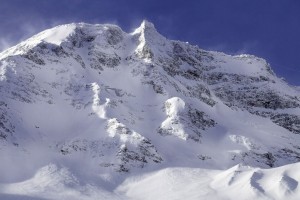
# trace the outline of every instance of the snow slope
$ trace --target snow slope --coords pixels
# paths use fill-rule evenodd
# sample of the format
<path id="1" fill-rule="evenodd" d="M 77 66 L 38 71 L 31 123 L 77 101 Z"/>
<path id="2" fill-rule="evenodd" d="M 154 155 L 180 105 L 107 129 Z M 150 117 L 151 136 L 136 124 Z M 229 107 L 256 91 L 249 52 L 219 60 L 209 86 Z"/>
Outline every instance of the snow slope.
<path id="1" fill-rule="evenodd" d="M 140 199 L 160 197 L 166 199 L 186 198 L 195 199 L 202 197 L 221 199 L 234 199 L 235 195 L 246 194 L 244 199 L 276 199 L 295 198 L 299 195 L 296 169 L 300 158 L 300 94 L 298 88 L 290 86 L 275 75 L 268 63 L 264 60 L 250 55 L 239 55 L 233 56 L 218 52 L 205 51 L 196 46 L 178 41 L 169 40 L 158 33 L 153 24 L 144 20 L 140 26 L 132 33 L 126 33 L 116 26 L 107 24 L 95 25 L 82 23 L 63 25 L 46 30 L 12 48 L 0 53 L 0 192 L 3 198 L 72 199 L 93 199 L 100 196 L 104 199 Z"/>
<path id="2" fill-rule="evenodd" d="M 43 167 L 31 178 L 27 180 L 15 183 L 7 184 L 0 184 L 0 197 L 4 199 L 103 199 L 118 199 L 141 200 L 160 199 L 164 200 L 171 199 L 188 199 L 190 200 L 203 199 L 221 200 L 238 198 L 242 200 L 259 199 L 257 200 L 274 199 L 299 199 L 300 192 L 298 187 L 299 181 L 299 163 L 276 168 L 268 169 L 253 168 L 248 166 L 238 165 L 232 167 L 226 170 L 216 170 L 196 168 L 167 168 L 152 172 L 139 175 L 133 175 L 126 179 L 116 187 L 107 188 L 106 184 L 100 183 L 87 183 L 82 180 L 78 180 L 67 168 L 59 168 L 53 164 Z"/>
<path id="3" fill-rule="evenodd" d="M 236 199 L 236 198 L 244 200 L 249 199 L 298 199 L 300 194 L 298 186 L 299 180 L 299 171 L 298 173 L 299 164 L 294 164 L 274 169 L 261 169 L 238 165 L 226 170 L 222 171 L 194 168 L 168 168 L 153 173 L 127 179 L 115 190 L 131 199 L 214 199 L 218 200 L 225 199 Z"/>

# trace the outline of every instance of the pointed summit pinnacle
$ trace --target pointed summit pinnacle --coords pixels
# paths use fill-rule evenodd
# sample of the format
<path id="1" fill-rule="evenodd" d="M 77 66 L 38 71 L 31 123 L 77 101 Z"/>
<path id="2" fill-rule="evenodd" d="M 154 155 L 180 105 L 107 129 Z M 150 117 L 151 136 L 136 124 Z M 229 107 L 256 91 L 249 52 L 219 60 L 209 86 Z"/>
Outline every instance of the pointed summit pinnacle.
<path id="1" fill-rule="evenodd" d="M 155 29 L 155 28 L 154 24 L 146 20 L 143 20 L 140 26 L 142 29 Z"/>
<path id="2" fill-rule="evenodd" d="M 138 55 L 142 58 L 148 59 L 149 60 L 153 58 L 154 56 L 154 52 L 157 52 L 157 48 L 158 49 L 166 43 L 166 39 L 161 35 L 159 34 L 155 28 L 154 24 L 146 20 L 143 20 L 141 24 L 132 34 L 132 35 L 136 36 L 139 44 L 138 45 L 136 50 L 135 50 L 137 54 Z"/>
<path id="3" fill-rule="evenodd" d="M 158 34 L 157 30 L 155 28 L 154 24 L 146 20 L 143 20 L 140 26 L 136 29 L 135 30 L 133 33 L 134 34 Z"/>

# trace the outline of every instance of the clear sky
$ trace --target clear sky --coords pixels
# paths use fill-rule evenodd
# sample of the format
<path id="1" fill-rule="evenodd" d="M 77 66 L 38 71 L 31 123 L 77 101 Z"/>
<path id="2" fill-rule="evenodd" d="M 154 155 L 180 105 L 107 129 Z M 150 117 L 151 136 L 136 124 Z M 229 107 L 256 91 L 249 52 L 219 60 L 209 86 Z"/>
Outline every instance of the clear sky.
<path id="1" fill-rule="evenodd" d="M 246 53 L 265 58 L 279 77 L 283 77 L 292 85 L 300 85 L 300 0 L 0 0 L 0 51 L 17 43 L 44 29 L 60 24 L 75 22 L 100 23 L 113 23 L 118 25 L 124 30 L 129 32 L 139 25 L 144 18 L 153 22 L 159 32 L 168 38 L 185 41 L 204 49 L 221 51 L 231 54 L 237 54 Z"/>

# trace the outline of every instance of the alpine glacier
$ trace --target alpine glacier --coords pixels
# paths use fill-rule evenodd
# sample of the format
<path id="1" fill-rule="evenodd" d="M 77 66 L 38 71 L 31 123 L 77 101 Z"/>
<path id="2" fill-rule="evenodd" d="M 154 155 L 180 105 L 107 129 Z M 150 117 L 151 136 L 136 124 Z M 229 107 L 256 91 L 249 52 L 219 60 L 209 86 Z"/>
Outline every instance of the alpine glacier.
<path id="1" fill-rule="evenodd" d="M 299 87 L 290 86 L 283 79 L 276 76 L 269 65 L 264 59 L 249 55 L 228 55 L 220 52 L 208 51 L 184 42 L 170 40 L 159 34 L 152 23 L 145 21 L 131 33 L 126 33 L 116 25 L 76 23 L 58 26 L 44 31 L 15 46 L 0 53 L 0 199 L 7 199 L 217 199 L 251 199 L 300 199 L 300 191 L 298 184 L 300 180 L 299 168 L 300 154 L 300 94 Z"/>

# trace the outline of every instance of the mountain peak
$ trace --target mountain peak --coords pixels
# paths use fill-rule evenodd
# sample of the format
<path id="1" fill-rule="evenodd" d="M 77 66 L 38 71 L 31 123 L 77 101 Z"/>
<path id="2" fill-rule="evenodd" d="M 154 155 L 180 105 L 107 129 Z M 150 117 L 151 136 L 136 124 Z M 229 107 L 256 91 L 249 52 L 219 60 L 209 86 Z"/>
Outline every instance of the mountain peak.
<path id="1" fill-rule="evenodd" d="M 136 52 L 141 58 L 145 58 L 149 59 L 153 58 L 154 54 L 154 52 L 158 50 L 160 46 L 164 46 L 166 42 L 166 38 L 159 33 L 157 31 L 153 23 L 150 22 L 146 20 L 143 20 L 141 24 L 132 34 L 133 36 L 137 36 L 138 38 L 139 44 L 136 50 Z"/>
<path id="2" fill-rule="evenodd" d="M 143 20 L 140 26 L 141 28 L 145 30 L 146 29 L 155 29 L 155 27 L 153 23 L 152 23 L 147 20 Z"/>
<path id="3" fill-rule="evenodd" d="M 153 23 L 150 22 L 146 20 L 143 20 L 140 26 L 137 28 L 135 30 L 132 34 L 134 35 L 136 34 L 149 35 L 156 34 L 160 35 L 159 34 L 156 29 Z"/>
<path id="4" fill-rule="evenodd" d="M 256 167 L 271 168 L 300 161 L 300 89 L 292 88 L 274 74 L 270 73 L 271 69 L 265 60 L 249 55 L 232 56 L 219 52 L 207 51 L 180 41 L 169 40 L 158 33 L 152 23 L 144 20 L 134 33 L 127 33 L 117 26 L 109 24 L 90 24 L 78 23 L 59 26 L 49 29 L 34 36 L 8 51 L 0 54 L 0 118 L 0 199 L 8 199 L 1 195 L 11 192 L 13 197 L 21 194 L 19 188 L 24 186 L 24 196 L 33 196 L 44 199 L 51 195 L 52 199 L 61 199 L 61 194 L 71 199 L 70 193 L 77 195 L 91 191 L 96 195 L 106 195 L 106 190 L 115 194 L 124 194 L 121 183 L 133 183 L 133 190 L 143 194 L 143 190 L 136 189 L 132 180 L 147 173 L 153 178 L 152 170 L 168 170 L 161 173 L 169 176 L 169 169 L 176 169 L 174 173 L 187 180 L 196 173 L 195 168 L 212 169 L 219 174 L 214 181 L 211 175 L 206 177 L 201 175 L 198 179 L 213 180 L 209 184 L 217 190 L 225 184 L 234 190 L 239 180 L 249 188 L 251 195 L 256 187 L 264 196 L 269 190 L 263 190 L 264 171 Z M 282 167 L 277 174 L 277 188 L 287 188 L 287 192 L 299 191 L 297 173 L 294 178 L 285 175 Z M 12 180 L 21 180 L 37 171 L 33 178 L 11 185 Z M 191 175 L 178 171 L 178 167 L 191 170 Z M 30 163 L 30 167 L 22 169 L 15 164 Z M 81 196 L 74 199 L 93 199 L 97 198 Z M 35 195 L 36 188 L 40 189 L 42 196 Z M 242 165 L 249 165 L 253 168 L 248 170 Z M 223 173 L 219 170 L 234 167 Z M 52 196 L 57 190 L 59 194 L 57 198 Z M 235 173 L 245 170 L 245 174 Z M 158 182 L 162 177 L 156 175 Z M 43 164 L 48 166 L 40 169 Z M 123 199 L 135 198 L 131 196 Z M 68 191 L 63 194 L 59 191 Z M 3 181 L 7 178 L 7 184 Z"/>

